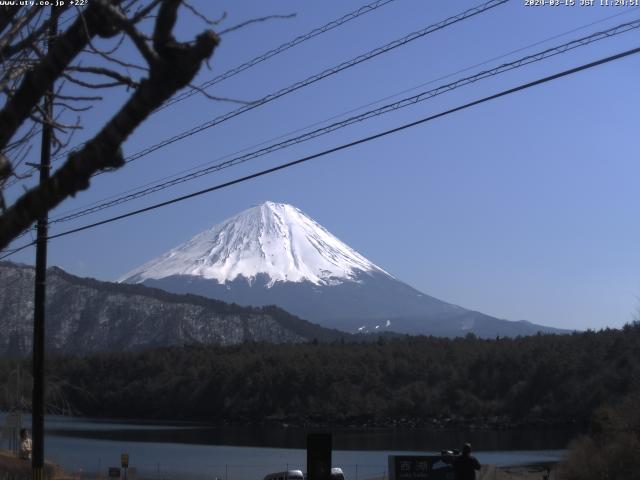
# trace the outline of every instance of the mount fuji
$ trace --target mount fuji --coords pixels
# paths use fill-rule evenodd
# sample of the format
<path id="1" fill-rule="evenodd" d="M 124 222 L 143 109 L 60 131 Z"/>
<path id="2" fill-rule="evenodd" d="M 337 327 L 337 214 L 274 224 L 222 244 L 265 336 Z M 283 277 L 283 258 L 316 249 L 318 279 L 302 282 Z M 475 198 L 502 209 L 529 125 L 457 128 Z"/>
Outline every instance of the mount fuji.
<path id="1" fill-rule="evenodd" d="M 456 336 L 472 333 L 482 337 L 509 336 L 562 331 L 524 321 L 514 322 L 500 319 L 445 302 L 420 292 L 399 280 L 335 237 L 318 223 L 291 205 L 267 202 L 248 209 L 198 235 L 155 259 L 122 276 L 118 281 L 122 283 L 140 283 L 175 293 L 189 293 L 243 305 L 260 306 L 275 304 L 300 317 L 324 326 L 353 333 L 391 331 L 399 333 Z"/>

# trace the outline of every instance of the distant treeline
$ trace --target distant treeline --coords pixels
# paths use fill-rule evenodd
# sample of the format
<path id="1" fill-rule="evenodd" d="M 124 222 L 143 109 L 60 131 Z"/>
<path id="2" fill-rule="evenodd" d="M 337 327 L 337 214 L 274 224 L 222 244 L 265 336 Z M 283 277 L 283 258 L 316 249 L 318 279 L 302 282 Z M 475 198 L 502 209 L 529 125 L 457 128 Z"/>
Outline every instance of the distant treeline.
<path id="1" fill-rule="evenodd" d="M 89 357 L 61 357 L 48 360 L 49 375 L 76 413 L 91 416 L 245 423 L 281 422 L 299 424 L 372 425 L 470 424 L 503 427 L 531 424 L 587 423 L 594 409 L 640 389 L 640 325 L 634 324 L 618 330 L 484 340 L 473 337 L 450 339 L 427 337 L 380 338 L 374 343 L 335 342 L 279 345 L 250 343 L 232 347 L 198 346 L 159 349 L 136 353 L 97 354 Z M 0 379 L 5 384 L 16 360 L 0 360 Z"/>

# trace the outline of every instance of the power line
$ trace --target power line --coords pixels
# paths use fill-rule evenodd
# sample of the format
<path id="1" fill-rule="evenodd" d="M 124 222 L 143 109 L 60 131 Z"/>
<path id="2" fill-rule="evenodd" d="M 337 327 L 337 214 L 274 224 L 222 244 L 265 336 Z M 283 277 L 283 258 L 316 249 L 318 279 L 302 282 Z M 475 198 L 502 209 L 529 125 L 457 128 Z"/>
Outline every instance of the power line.
<path id="1" fill-rule="evenodd" d="M 156 110 L 163 109 L 171 105 L 179 102 L 196 94 L 201 90 L 206 89 L 214 85 L 273 57 L 289 49 L 346 23 L 360 16 L 375 10 L 395 0 L 379 0 L 362 7 L 341 17 L 311 31 L 264 53 L 201 84 L 198 88 L 187 91 L 169 100 Z"/>
<path id="2" fill-rule="evenodd" d="M 238 66 L 228 70 L 195 88 L 182 93 L 166 102 L 155 111 L 158 111 L 192 96 L 220 82 L 236 75 L 244 71 L 292 48 L 302 43 L 334 29 L 348 22 L 388 4 L 396 0 L 377 0 L 342 16 L 293 39 L 250 60 Z M 62 158 L 84 146 L 86 142 L 84 142 L 55 156 L 52 160 L 56 161 Z M 23 175 L 31 175 L 36 169 L 33 169 Z M 7 185 L 8 187 L 18 182 L 14 182 Z M 61 23 L 66 23 L 71 19 L 68 19 Z"/>
<path id="3" fill-rule="evenodd" d="M 187 91 L 169 100 L 155 111 L 158 111 L 200 92 L 200 90 L 205 89 L 263 62 L 289 49 L 346 23 L 365 14 L 375 10 L 395 0 L 379 0 L 362 7 L 341 17 L 311 31 L 262 54 L 240 65 L 225 72 L 202 84 L 198 88 Z M 56 156 L 55 159 L 59 159 L 80 148 L 84 144 L 81 144 Z"/>
<path id="4" fill-rule="evenodd" d="M 36 243 L 37 242 L 33 241 L 29 243 L 13 249 L 5 250 L 3 255 L 1 257 L 0 255 L 0 260 L 7 258 L 12 255 L 27 248 L 36 244 Z M 18 238 L 20 237 L 15 237 Z"/>
<path id="5" fill-rule="evenodd" d="M 412 41 L 489 10 L 505 3 L 510 0 L 490 0 L 484 3 L 447 18 L 440 22 L 433 24 L 386 44 L 312 76 L 264 97 L 260 100 L 226 113 L 206 122 L 130 155 L 125 158 L 125 163 L 129 163 L 148 155 L 162 148 L 233 118 L 309 85 L 366 61 L 377 56 L 409 43 Z M 98 171 L 93 176 L 101 175 L 105 171 Z M 62 154 L 63 156 L 71 152 L 67 151 Z"/>
<path id="6" fill-rule="evenodd" d="M 78 212 L 87 210 L 92 207 L 114 200 L 145 188 L 155 186 L 166 180 L 176 179 L 185 174 L 202 170 L 201 167 L 242 153 L 284 138 L 288 136 L 323 124 L 330 121 L 399 96 L 453 76 L 507 57 L 514 54 L 584 29 L 617 17 L 628 14 L 640 8 L 636 7 L 600 19 L 581 26 L 510 51 L 500 55 L 451 73 L 439 77 L 410 88 L 368 103 L 322 120 L 313 123 L 262 142 L 258 143 L 191 168 L 161 178 L 116 194 L 107 197 L 84 206 L 73 208 L 61 214 L 56 219 Z"/>
<path id="7" fill-rule="evenodd" d="M 343 150 L 381 138 L 478 105 L 567 76 L 627 57 L 635 54 L 640 53 L 640 46 L 632 49 L 585 64 L 508 89 L 500 92 L 430 116 L 344 144 L 283 164 L 201 190 L 107 219 L 49 236 L 47 240 L 58 238 L 90 229 L 147 212 L 237 184 L 276 172 L 294 166 Z M 13 252 L 22 250 L 36 243 L 35 242 L 16 248 Z M 0 261 L 12 254 L 10 253 L 0 257 Z"/>
<path id="8" fill-rule="evenodd" d="M 59 223 L 75 219 L 124 203 L 134 200 L 165 189 L 248 161 L 265 155 L 318 137 L 360 122 L 427 100 L 469 84 L 519 68 L 572 50 L 617 35 L 640 28 L 640 18 L 631 22 L 625 23 L 601 32 L 597 32 L 587 36 L 521 58 L 435 88 L 382 106 L 283 141 L 196 171 L 137 191 L 54 219 L 49 223 Z"/>
<path id="9" fill-rule="evenodd" d="M 245 113 L 307 86 L 383 54 L 430 34 L 508 2 L 510 0 L 490 0 L 482 4 L 439 22 L 409 34 L 402 38 L 393 41 L 321 72 L 266 96 L 256 102 L 248 104 L 224 114 L 148 147 L 125 158 L 125 162 L 129 163 L 148 155 L 153 152 L 160 149 Z M 94 175 L 98 175 L 104 172 L 98 172 Z"/>

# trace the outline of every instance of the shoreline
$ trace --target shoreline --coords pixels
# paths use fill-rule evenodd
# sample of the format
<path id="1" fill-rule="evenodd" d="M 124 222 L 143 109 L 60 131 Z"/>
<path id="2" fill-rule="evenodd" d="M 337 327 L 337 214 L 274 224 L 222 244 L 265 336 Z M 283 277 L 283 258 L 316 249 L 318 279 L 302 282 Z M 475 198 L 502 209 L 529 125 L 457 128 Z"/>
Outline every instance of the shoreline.
<path id="1" fill-rule="evenodd" d="M 498 466 L 490 464 L 483 464 L 481 469 L 477 476 L 477 480 L 543 480 L 545 473 L 550 472 L 549 480 L 556 480 L 558 462 L 536 462 L 527 464 L 507 466 Z M 7 474 L 11 478 L 17 480 L 30 480 L 32 475 L 31 463 L 17 458 L 14 452 L 0 448 L 0 478 Z M 46 467 L 48 471 L 47 478 L 54 479 L 73 478 L 75 473 L 70 473 L 58 465 L 46 460 Z M 104 478 L 104 472 L 99 473 L 85 470 L 81 473 L 85 479 Z M 155 476 L 147 474 L 138 478 L 148 480 L 159 480 Z M 193 479 L 200 479 L 202 475 L 194 474 Z M 386 476 L 377 480 L 387 480 Z M 188 480 L 188 473 L 184 478 Z"/>
<path id="2" fill-rule="evenodd" d="M 561 418 L 531 418 L 515 419 L 509 416 L 501 415 L 482 417 L 466 417 L 454 415 L 435 417 L 372 418 L 360 417 L 328 422 L 316 417 L 309 417 L 294 415 L 269 416 L 257 421 L 246 418 L 224 419 L 215 421 L 199 418 L 182 418 L 178 419 L 105 416 L 100 416 L 77 412 L 77 415 L 63 415 L 47 414 L 48 418 L 71 419 L 95 423 L 119 423 L 135 425 L 178 426 L 213 427 L 272 427 L 295 428 L 319 428 L 353 430 L 363 429 L 450 430 L 473 431 L 503 431 L 537 429 L 562 430 L 568 429 L 582 431 L 588 427 L 588 423 Z M 30 412 L 24 412 L 25 418 L 30 417 Z M 7 414 L 5 410 L 0 410 L 0 415 Z"/>
<path id="3" fill-rule="evenodd" d="M 0 448 L 0 478 L 3 478 L 5 475 L 14 480 L 31 480 L 33 473 L 30 460 L 19 459 L 13 451 L 2 448 Z M 56 479 L 69 478 L 65 471 L 58 465 L 48 460 L 45 460 L 45 477 L 49 479 Z"/>
<path id="4" fill-rule="evenodd" d="M 486 473 L 482 473 L 478 476 L 478 480 L 541 480 L 545 478 L 544 476 L 548 474 L 548 480 L 555 480 L 557 477 L 557 463 L 544 465 L 538 464 L 507 467 L 495 467 L 494 471 L 488 468 Z"/>

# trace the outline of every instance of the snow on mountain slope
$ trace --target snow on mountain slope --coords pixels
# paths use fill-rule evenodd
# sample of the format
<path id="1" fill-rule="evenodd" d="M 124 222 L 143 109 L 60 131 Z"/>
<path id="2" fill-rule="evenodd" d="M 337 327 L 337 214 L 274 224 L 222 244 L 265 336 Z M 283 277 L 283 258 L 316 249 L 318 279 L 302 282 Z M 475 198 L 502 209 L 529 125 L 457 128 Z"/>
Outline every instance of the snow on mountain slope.
<path id="1" fill-rule="evenodd" d="M 206 279 L 215 279 L 221 284 L 243 277 L 250 281 L 260 274 L 268 275 L 268 287 L 276 282 L 310 282 L 316 285 L 332 285 L 347 280 L 357 281 L 357 277 L 362 273 L 381 273 L 392 278 L 389 274 L 353 250 L 300 210 L 290 205 L 271 202 L 250 208 L 198 235 L 163 255 L 122 276 L 118 282 L 139 283 L 179 275 L 194 276 Z"/>
<path id="2" fill-rule="evenodd" d="M 377 332 L 388 329 L 398 333 L 452 336 L 465 335 L 470 332 L 483 337 L 512 336 L 554 330 L 542 326 L 502 320 L 437 299 L 421 292 L 395 278 L 339 240 L 320 225 L 293 206 L 268 202 L 246 210 L 123 276 L 119 282 L 138 283 L 179 294 L 193 294 L 246 306 L 277 305 L 293 314 L 322 326 L 349 332 Z"/>

